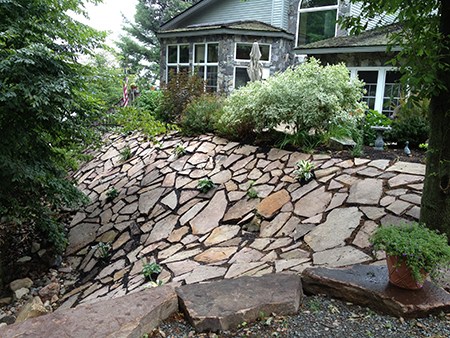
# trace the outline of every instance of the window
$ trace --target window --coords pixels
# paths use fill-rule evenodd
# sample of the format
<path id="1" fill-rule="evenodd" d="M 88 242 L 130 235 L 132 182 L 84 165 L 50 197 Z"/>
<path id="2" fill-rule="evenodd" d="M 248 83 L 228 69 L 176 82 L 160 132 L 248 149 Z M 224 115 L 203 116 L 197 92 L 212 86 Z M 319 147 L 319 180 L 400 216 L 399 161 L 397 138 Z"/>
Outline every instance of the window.
<path id="1" fill-rule="evenodd" d="M 241 87 L 246 85 L 250 80 L 250 79 L 247 72 L 247 67 L 235 67 L 235 74 L 234 79 L 235 77 L 235 83 L 234 88 L 237 89 Z"/>
<path id="2" fill-rule="evenodd" d="M 207 87 L 213 91 L 217 91 L 218 60 L 218 50 L 219 46 L 218 43 L 208 43 L 204 44 L 194 44 L 194 66 L 199 76 L 205 80 L 208 80 Z"/>
<path id="3" fill-rule="evenodd" d="M 338 0 L 301 0 L 299 6 L 298 17 L 297 46 L 311 43 L 330 38 L 335 36 L 338 5 Z"/>
<path id="4" fill-rule="evenodd" d="M 236 43 L 235 54 L 235 59 L 238 60 L 242 60 L 249 61 L 250 59 L 250 54 L 252 47 L 253 43 Z M 271 45 L 267 44 L 259 44 L 259 47 L 262 55 L 260 61 L 265 62 L 269 62 L 270 60 Z"/>
<path id="5" fill-rule="evenodd" d="M 399 81 L 402 75 L 401 73 L 386 67 L 381 67 L 377 68 L 350 68 L 352 78 L 358 77 L 361 80 L 365 82 L 365 88 L 367 92 L 364 95 L 362 100 L 366 102 L 369 108 L 383 113 L 388 117 L 392 117 L 393 114 L 396 108 L 399 104 L 400 94 L 402 89 Z"/>
<path id="6" fill-rule="evenodd" d="M 167 78 L 168 80 L 169 72 L 173 69 L 176 73 L 180 70 L 189 70 L 189 45 L 185 44 L 186 45 L 168 45 L 167 50 Z"/>

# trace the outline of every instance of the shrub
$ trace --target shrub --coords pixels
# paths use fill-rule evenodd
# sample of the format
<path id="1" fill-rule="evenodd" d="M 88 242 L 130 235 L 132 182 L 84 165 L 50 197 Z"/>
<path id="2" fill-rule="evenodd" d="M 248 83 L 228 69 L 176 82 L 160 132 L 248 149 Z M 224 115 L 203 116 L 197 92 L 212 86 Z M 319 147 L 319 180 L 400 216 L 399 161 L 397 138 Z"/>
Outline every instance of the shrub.
<path id="1" fill-rule="evenodd" d="M 189 71 L 181 70 L 176 73 L 172 70 L 169 73 L 169 82 L 162 84 L 162 89 L 163 97 L 160 101 L 160 104 L 158 108 L 156 117 L 162 121 L 167 122 L 174 122 L 178 121 L 182 113 L 191 99 L 203 95 L 207 83 L 196 74 Z"/>
<path id="2" fill-rule="evenodd" d="M 343 64 L 322 67 L 316 59 L 312 58 L 296 68 L 290 68 L 282 73 L 278 73 L 264 81 L 251 82 L 238 90 L 231 93 L 224 108 L 224 113 L 219 122 L 220 130 L 231 136 L 242 137 L 249 133 L 258 132 L 266 128 L 272 129 L 281 123 L 292 125 L 295 133 L 302 131 L 309 131 L 312 127 L 317 131 L 327 131 L 332 125 L 355 126 L 355 116 L 366 109 L 365 103 L 359 101 L 362 97 L 362 82 L 356 79 L 350 80 L 349 72 Z"/>
<path id="3" fill-rule="evenodd" d="M 143 91 L 140 96 L 138 96 L 134 103 L 136 107 L 148 112 L 148 111 L 152 112 L 156 112 L 160 104 L 160 100 L 162 99 L 163 95 L 162 91 L 156 90 L 152 90 L 148 91 Z"/>
<path id="4" fill-rule="evenodd" d="M 197 135 L 214 131 L 216 123 L 223 113 L 224 98 L 214 93 L 206 93 L 202 96 L 193 98 L 184 111 L 181 118 L 180 127 L 183 134 L 188 136 Z"/>

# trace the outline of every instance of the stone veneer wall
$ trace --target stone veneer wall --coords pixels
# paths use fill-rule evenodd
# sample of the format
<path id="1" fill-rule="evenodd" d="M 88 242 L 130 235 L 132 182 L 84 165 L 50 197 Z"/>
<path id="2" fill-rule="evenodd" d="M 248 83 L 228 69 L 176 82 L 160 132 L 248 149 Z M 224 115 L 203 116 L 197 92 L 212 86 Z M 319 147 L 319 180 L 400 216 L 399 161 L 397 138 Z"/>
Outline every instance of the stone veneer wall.
<path id="1" fill-rule="evenodd" d="M 279 71 L 284 71 L 293 63 L 294 57 L 293 47 L 294 41 L 281 38 L 274 38 L 262 36 L 226 35 L 208 35 L 210 36 L 189 37 L 161 39 L 161 48 L 160 79 L 162 83 L 166 81 L 166 46 L 170 44 L 190 44 L 189 60 L 191 69 L 194 66 L 193 61 L 193 47 L 194 43 L 198 43 L 219 42 L 218 86 L 219 90 L 226 93 L 231 92 L 234 88 L 234 71 L 235 67 L 248 67 L 249 61 L 239 61 L 235 60 L 235 42 L 253 43 L 256 39 L 259 43 L 271 45 L 271 57 L 270 62 L 263 62 L 264 68 L 270 67 L 270 76 Z"/>

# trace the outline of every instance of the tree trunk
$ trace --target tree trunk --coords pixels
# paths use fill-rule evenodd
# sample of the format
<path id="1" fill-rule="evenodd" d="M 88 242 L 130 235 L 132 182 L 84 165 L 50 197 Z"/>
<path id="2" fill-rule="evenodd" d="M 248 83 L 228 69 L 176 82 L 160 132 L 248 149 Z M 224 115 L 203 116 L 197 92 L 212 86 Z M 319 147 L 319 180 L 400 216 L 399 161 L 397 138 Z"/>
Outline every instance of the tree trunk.
<path id="1" fill-rule="evenodd" d="M 431 99 L 428 116 L 430 127 L 429 133 L 430 133 L 428 149 L 426 160 L 426 174 L 422 198 L 420 222 L 425 223 L 427 227 L 438 230 L 445 233 L 450 237 L 450 91 L 450 69 L 449 71 L 450 57 L 449 51 L 450 45 L 450 1 L 446 0 L 442 0 L 441 3 L 440 31 L 444 37 L 442 41 L 441 52 L 442 58 L 440 64 L 447 64 L 444 70 L 438 70 L 437 76 L 448 88 L 439 90 L 439 94 Z"/>

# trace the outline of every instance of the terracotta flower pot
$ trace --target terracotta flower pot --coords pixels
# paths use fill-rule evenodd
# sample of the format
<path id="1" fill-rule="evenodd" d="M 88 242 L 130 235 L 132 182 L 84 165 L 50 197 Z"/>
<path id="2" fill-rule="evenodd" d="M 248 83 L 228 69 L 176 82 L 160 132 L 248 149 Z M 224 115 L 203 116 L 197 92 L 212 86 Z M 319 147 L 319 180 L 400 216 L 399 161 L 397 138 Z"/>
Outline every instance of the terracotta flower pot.
<path id="1" fill-rule="evenodd" d="M 391 256 L 387 255 L 386 258 L 389 274 L 389 278 L 391 283 L 399 287 L 406 289 L 413 290 L 417 290 L 423 288 L 423 283 L 419 283 L 413 279 L 411 272 L 411 268 L 406 265 L 405 261 L 401 260 L 401 265 L 397 267 L 393 266 L 397 264 L 398 258 L 397 256 Z M 422 274 L 425 279 L 428 274 L 422 270 Z"/>

